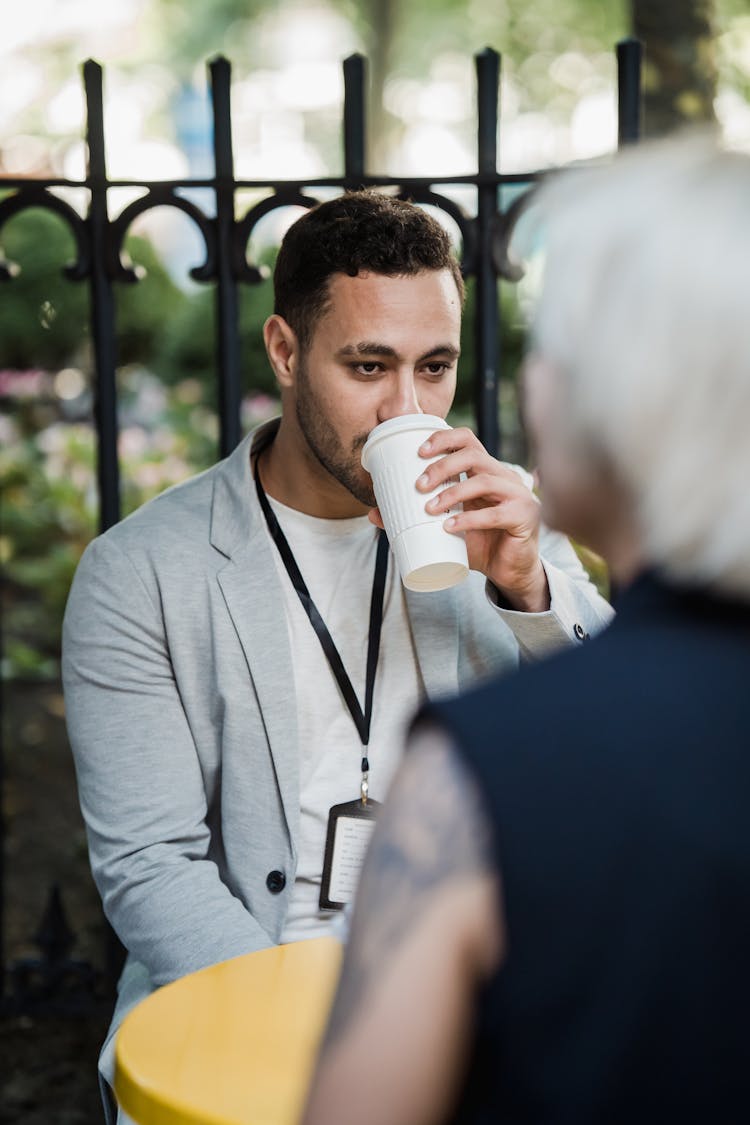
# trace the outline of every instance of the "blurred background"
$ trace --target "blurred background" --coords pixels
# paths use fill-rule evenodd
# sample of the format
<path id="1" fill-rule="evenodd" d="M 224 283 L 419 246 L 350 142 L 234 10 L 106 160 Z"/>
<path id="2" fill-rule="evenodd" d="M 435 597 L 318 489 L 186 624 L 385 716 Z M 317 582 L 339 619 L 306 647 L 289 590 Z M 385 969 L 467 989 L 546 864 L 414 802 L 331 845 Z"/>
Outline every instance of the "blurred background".
<path id="1" fill-rule="evenodd" d="M 476 171 L 476 93 L 473 55 L 488 45 L 502 52 L 498 167 L 509 174 L 608 156 L 617 140 L 616 40 L 633 33 L 644 42 L 644 134 L 660 136 L 689 123 L 711 123 L 731 146 L 750 150 L 750 11 L 747 0 L 279 0 L 27 0 L 4 8 L 0 41 L 0 203 L 16 177 L 86 178 L 85 117 L 81 63 L 90 56 L 104 65 L 104 122 L 110 179 L 201 179 L 213 175 L 211 115 L 205 63 L 218 53 L 231 59 L 235 173 L 238 179 L 311 179 L 342 174 L 342 58 L 356 51 L 368 57 L 368 171 L 386 176 L 469 176 Z M 87 288 L 64 278 L 61 269 L 76 249 L 69 228 L 56 216 L 35 208 L 10 219 L 0 230 L 3 257 L 21 266 L 17 277 L 0 283 L 0 561 L 3 573 L 1 632 L 4 853 L 0 952 L 5 973 L 0 1041 L 0 1113 L 9 1123 L 86 1123 L 100 1120 L 94 1059 L 108 1019 L 105 929 L 90 876 L 65 729 L 59 670 L 60 627 L 67 593 L 77 559 L 99 527 L 92 400 L 93 367 Z M 184 214 L 162 207 L 139 218 L 126 240 L 130 258 L 147 269 L 144 281 L 116 286 L 122 513 L 214 461 L 218 452 L 213 287 L 192 281 L 188 271 L 203 259 L 197 230 Z M 240 287 L 243 430 L 276 413 L 275 387 L 262 350 L 260 327 L 271 309 L 270 283 Z M 521 284 L 499 283 L 503 338 L 499 404 L 504 457 L 522 461 L 527 457 L 517 408 L 516 375 L 523 348 L 524 303 L 533 287 L 533 270 Z M 20 1004 L 13 990 L 19 979 L 49 952 L 77 962 L 80 970 L 61 1001 Z M 252 260 L 272 266 L 279 239 L 297 210 L 271 214 L 253 234 Z M 466 333 L 454 420 L 472 422 L 473 338 Z M 444 191 L 471 215 L 476 209 L 474 188 L 458 185 Z M 112 217 L 141 193 L 124 186 L 109 193 Z M 59 195 L 84 214 L 88 192 L 61 187 Z M 236 202 L 241 215 L 268 191 L 243 189 Z M 191 198 L 210 214 L 213 192 L 196 187 Z"/>

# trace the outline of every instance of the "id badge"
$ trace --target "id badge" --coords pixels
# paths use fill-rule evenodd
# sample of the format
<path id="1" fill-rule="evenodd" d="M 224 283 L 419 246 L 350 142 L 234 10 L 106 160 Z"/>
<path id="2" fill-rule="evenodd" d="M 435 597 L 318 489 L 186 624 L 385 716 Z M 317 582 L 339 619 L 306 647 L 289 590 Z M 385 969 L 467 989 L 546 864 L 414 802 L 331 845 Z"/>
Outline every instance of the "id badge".
<path id="1" fill-rule="evenodd" d="M 329 813 L 319 904 L 320 909 L 341 910 L 353 900 L 364 860 L 375 824 L 375 818 L 381 804 L 370 799 L 365 803 L 360 799 L 332 806 Z"/>

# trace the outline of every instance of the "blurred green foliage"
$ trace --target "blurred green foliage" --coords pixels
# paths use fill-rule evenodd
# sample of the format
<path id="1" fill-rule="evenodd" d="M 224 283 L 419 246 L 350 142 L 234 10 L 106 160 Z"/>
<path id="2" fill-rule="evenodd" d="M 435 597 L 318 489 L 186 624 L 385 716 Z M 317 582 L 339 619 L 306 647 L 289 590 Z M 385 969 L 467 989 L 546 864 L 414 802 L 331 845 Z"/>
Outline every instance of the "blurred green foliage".
<path id="1" fill-rule="evenodd" d="M 20 267 L 19 275 L 2 286 L 0 305 L 0 368 L 22 369 L 32 367 L 54 369 L 83 360 L 90 345 L 88 291 L 85 284 L 69 282 L 61 268 L 75 259 L 75 243 L 72 233 L 63 220 L 42 209 L 30 209 L 14 217 L 2 229 L 2 246 L 5 257 Z M 122 363 L 132 362 L 157 346 L 164 325 L 176 312 L 182 302 L 182 295 L 147 240 L 133 236 L 127 240 L 127 252 L 147 268 L 148 280 L 139 284 L 118 286 L 118 343 Z"/>
<path id="2" fill-rule="evenodd" d="M 97 526 L 92 490 L 94 449 L 89 427 L 66 427 L 64 455 L 52 466 L 35 436 L 21 437 L 20 433 L 7 434 L 0 455 L 0 491 L 2 495 L 2 529 L 0 535 L 0 557 L 3 568 L 3 678 L 54 678 L 58 672 L 60 632 L 62 612 L 78 558 Z"/>
<path id="3" fill-rule="evenodd" d="M 215 363 L 214 290 L 210 286 L 186 296 L 174 316 L 164 322 L 158 347 L 149 360 L 151 367 L 169 384 L 186 377 L 195 377 L 205 385 L 210 402 L 215 402 Z M 273 310 L 273 294 L 271 282 L 267 280 L 255 285 L 241 285 L 239 291 L 239 328 L 242 372 L 247 389 L 272 394 L 276 393 L 275 379 L 266 356 L 262 335 L 262 326 Z"/>

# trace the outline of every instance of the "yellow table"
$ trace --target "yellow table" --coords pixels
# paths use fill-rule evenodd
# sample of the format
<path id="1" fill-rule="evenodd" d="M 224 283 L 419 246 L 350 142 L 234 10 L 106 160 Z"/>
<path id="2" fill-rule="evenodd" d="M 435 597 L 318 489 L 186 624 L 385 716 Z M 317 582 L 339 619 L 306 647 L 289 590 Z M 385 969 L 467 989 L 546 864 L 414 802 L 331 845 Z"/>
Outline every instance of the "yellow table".
<path id="1" fill-rule="evenodd" d="M 342 946 L 334 938 L 318 938 L 249 954 L 194 973 L 156 991 L 127 1015 L 117 1036 L 115 1087 L 120 1106 L 140 1125 L 294 1125 L 299 1117 L 340 968 Z"/>

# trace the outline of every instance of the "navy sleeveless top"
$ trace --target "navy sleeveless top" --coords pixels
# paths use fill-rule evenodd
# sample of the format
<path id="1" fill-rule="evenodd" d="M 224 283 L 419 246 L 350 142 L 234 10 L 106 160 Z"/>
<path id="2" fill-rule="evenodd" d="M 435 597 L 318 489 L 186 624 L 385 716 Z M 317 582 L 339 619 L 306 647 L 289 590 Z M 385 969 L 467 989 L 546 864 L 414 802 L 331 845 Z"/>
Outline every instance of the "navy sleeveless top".
<path id="1" fill-rule="evenodd" d="M 599 638 L 457 700 L 428 708 L 426 714 L 448 730 L 479 785 L 492 823 L 501 881 L 508 956 L 480 998 L 475 1051 L 455 1121 L 515 1125 L 698 1125 L 750 1121 L 750 607 L 673 589 L 649 574 L 623 595 L 614 624 Z"/>

